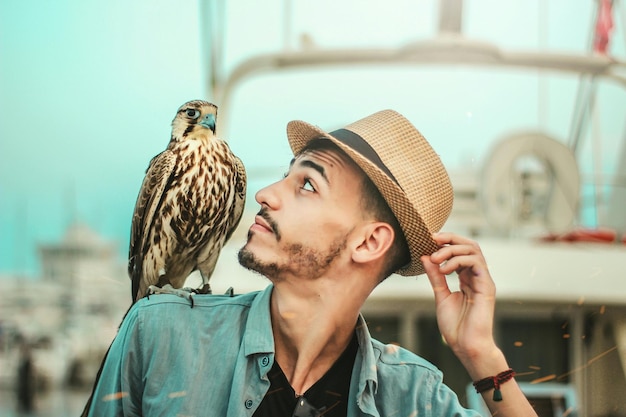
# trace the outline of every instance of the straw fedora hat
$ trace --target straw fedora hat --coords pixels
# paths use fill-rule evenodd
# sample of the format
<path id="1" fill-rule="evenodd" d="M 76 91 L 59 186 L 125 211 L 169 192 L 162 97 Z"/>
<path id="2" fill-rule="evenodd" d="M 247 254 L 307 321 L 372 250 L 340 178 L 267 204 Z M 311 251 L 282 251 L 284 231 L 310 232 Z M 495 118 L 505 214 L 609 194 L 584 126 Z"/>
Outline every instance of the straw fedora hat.
<path id="1" fill-rule="evenodd" d="M 431 254 L 439 248 L 432 237 L 432 233 L 439 231 L 447 219 L 452 208 L 453 196 L 452 187 L 447 173 L 439 157 L 418 130 L 403 116 L 392 110 L 383 110 L 329 133 L 309 123 L 297 120 L 289 122 L 287 126 L 288 141 L 294 154 L 299 154 L 313 138 L 328 138 L 347 154 L 369 177 L 377 187 L 396 217 L 403 231 L 410 250 L 411 262 L 395 272 L 405 276 L 412 276 L 424 273 L 424 268 L 419 256 Z"/>

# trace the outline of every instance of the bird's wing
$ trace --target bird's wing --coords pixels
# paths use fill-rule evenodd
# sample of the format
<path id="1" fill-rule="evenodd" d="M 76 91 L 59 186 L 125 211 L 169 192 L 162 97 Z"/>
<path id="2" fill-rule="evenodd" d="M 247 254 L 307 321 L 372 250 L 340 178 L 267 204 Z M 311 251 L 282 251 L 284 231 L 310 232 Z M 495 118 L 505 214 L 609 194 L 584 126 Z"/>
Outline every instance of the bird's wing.
<path id="1" fill-rule="evenodd" d="M 235 166 L 234 166 L 236 174 L 235 185 L 235 197 L 233 209 L 229 218 L 230 228 L 227 232 L 225 241 L 228 241 L 240 222 L 244 209 L 246 196 L 247 180 L 245 167 L 243 163 L 236 155 L 234 158 Z"/>
<path id="2" fill-rule="evenodd" d="M 231 237 L 240 222 L 244 210 L 247 184 L 245 167 L 240 159 L 233 155 L 233 165 L 234 181 L 231 183 L 233 187 L 233 201 L 224 223 L 225 229 L 221 229 L 225 234 L 221 236 L 215 236 L 212 238 L 213 242 L 209 247 L 205 259 L 198 264 L 200 270 L 202 275 L 204 284 L 207 284 L 215 268 L 222 247 Z M 215 247 L 214 243 L 221 240 L 220 247 Z"/>
<path id="3" fill-rule="evenodd" d="M 150 238 L 150 233 L 153 223 L 155 214 L 161 205 L 163 197 L 170 184 L 174 172 L 176 157 L 172 151 L 166 149 L 151 160 L 138 195 L 132 219 L 129 253 L 128 271 L 132 282 L 132 290 L 133 302 L 135 301 L 141 280 L 143 258 Z"/>

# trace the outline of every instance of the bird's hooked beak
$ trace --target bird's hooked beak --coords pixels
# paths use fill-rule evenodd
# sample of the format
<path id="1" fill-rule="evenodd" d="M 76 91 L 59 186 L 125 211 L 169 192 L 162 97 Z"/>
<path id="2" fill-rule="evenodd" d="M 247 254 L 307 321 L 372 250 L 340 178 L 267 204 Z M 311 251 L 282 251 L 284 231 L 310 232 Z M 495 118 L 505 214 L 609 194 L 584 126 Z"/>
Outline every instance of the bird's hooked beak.
<path id="1" fill-rule="evenodd" d="M 215 132 L 216 121 L 215 116 L 216 115 L 211 114 L 207 114 L 200 120 L 199 124 L 209 129 L 214 132 Z"/>

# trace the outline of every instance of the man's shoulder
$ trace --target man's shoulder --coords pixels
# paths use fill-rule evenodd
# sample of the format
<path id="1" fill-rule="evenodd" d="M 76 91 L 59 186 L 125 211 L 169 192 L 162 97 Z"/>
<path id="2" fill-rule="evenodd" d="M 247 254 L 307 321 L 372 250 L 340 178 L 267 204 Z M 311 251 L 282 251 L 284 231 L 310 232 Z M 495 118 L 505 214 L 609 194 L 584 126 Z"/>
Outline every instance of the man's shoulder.
<path id="1" fill-rule="evenodd" d="M 176 309 L 181 308 L 194 309 L 198 308 L 199 310 L 217 308 L 224 306 L 236 306 L 248 308 L 260 293 L 259 291 L 236 295 L 192 294 L 193 303 L 188 299 L 184 297 L 172 294 L 158 294 L 145 297 L 137 302 L 134 307 L 137 309 Z"/>
<path id="2" fill-rule="evenodd" d="M 413 370 L 419 372 L 423 372 L 434 375 L 440 375 L 441 373 L 439 369 L 430 362 L 416 354 L 406 349 L 394 344 L 386 344 L 374 339 L 372 341 L 373 347 L 380 365 L 387 365 L 391 367 L 414 368 Z"/>
<path id="3" fill-rule="evenodd" d="M 163 326 L 167 323 L 185 322 L 208 323 L 216 319 L 227 317 L 234 318 L 247 316 L 250 309 L 255 299 L 259 296 L 260 292 L 253 292 L 234 296 L 225 295 L 193 294 L 193 304 L 186 298 L 172 294 L 158 294 L 143 298 L 134 304 L 128 313 L 125 321 L 131 321 L 139 320 L 142 326 L 152 327 L 152 325 Z"/>

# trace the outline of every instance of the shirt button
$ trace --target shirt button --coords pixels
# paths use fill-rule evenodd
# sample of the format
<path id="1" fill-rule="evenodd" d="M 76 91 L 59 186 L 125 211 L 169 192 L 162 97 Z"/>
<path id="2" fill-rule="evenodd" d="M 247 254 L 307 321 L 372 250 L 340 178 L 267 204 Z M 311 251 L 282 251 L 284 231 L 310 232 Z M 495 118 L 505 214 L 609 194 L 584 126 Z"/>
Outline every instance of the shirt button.
<path id="1" fill-rule="evenodd" d="M 249 399 L 245 401 L 245 406 L 247 409 L 251 409 L 253 405 L 253 401 L 250 399 Z"/>
<path id="2" fill-rule="evenodd" d="M 264 365 L 264 367 L 269 365 L 269 361 L 270 362 L 268 357 L 266 356 L 264 356 L 261 361 L 262 365 L 263 367 Z"/>

